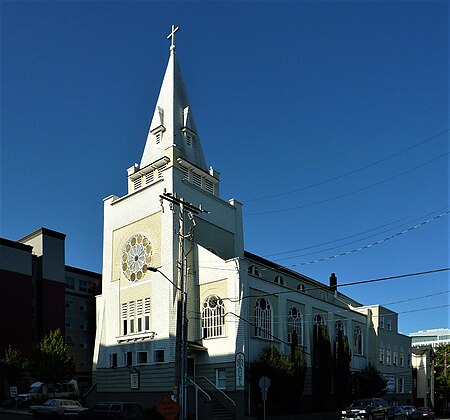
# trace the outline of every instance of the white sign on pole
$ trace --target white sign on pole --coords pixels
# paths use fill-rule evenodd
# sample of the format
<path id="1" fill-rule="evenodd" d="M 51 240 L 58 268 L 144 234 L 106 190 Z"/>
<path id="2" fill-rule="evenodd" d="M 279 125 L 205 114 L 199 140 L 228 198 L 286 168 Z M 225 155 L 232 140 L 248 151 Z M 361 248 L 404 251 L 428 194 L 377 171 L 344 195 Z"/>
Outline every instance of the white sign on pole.
<path id="1" fill-rule="evenodd" d="M 245 387 L 245 359 L 244 354 L 240 352 L 236 354 L 235 358 L 236 372 L 236 390 L 243 390 Z"/>
<path id="2" fill-rule="evenodd" d="M 10 396 L 12 398 L 18 397 L 17 396 L 18 391 L 16 386 L 11 386 L 10 388 L 9 386 Z"/>

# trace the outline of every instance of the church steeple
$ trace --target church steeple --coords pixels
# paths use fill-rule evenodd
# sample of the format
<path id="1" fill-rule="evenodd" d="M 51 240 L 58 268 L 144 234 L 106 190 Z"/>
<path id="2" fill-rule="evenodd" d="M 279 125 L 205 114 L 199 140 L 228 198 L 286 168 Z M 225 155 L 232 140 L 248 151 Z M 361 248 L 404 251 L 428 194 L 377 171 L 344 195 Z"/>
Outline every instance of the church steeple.
<path id="1" fill-rule="evenodd" d="M 180 152 L 180 156 L 196 166 L 206 171 L 207 168 L 189 101 L 175 52 L 174 35 L 180 28 L 172 26 L 172 30 L 168 37 L 171 41 L 169 61 L 165 73 L 148 134 L 146 143 L 140 164 L 141 169 L 165 156 L 169 147 L 176 147 Z"/>

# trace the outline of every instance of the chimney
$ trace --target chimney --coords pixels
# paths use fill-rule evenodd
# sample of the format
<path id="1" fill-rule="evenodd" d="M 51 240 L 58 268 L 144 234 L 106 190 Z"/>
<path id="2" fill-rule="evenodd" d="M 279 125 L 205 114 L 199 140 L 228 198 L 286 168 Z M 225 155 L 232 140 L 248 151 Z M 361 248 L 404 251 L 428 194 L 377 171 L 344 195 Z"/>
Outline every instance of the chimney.
<path id="1" fill-rule="evenodd" d="M 330 290 L 333 292 L 336 292 L 337 290 L 337 278 L 335 274 L 336 273 L 331 273 L 331 275 L 329 279 Z"/>

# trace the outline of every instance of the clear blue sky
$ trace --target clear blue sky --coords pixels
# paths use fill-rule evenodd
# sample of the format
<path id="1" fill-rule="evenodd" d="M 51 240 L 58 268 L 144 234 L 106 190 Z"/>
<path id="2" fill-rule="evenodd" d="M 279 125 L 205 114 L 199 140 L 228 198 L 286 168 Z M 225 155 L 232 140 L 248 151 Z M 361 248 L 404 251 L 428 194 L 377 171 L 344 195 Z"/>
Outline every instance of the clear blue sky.
<path id="1" fill-rule="evenodd" d="M 392 236 L 448 211 L 448 2 L 1 2 L 1 236 L 15 240 L 42 226 L 66 233 L 66 261 L 70 265 L 101 272 L 102 251 L 103 197 L 126 194 L 126 169 L 139 162 L 168 57 L 169 42 L 165 39 L 173 23 L 182 29 L 176 36 L 177 52 L 208 165 L 221 172 L 221 197 L 227 199 L 233 197 L 244 203 L 245 248 L 326 283 L 331 272 L 336 272 L 340 284 L 449 267 L 448 216 L 443 216 L 401 235 Z M 449 327 L 449 276 L 446 272 L 341 288 L 343 292 L 365 304 L 383 304 L 400 313 L 400 331 L 407 333 L 426 328 Z M 327 258 L 380 241 L 377 245 L 336 258 Z"/>

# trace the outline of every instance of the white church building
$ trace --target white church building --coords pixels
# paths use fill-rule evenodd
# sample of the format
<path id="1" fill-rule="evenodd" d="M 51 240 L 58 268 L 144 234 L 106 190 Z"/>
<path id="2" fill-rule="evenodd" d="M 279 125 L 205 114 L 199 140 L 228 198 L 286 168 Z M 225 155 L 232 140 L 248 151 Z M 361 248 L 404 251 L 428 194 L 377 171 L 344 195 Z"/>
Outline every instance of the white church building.
<path id="1" fill-rule="evenodd" d="M 93 381 L 96 385 L 95 396 L 96 401 L 139 401 L 147 408 L 157 406 L 165 395 L 169 395 L 181 405 L 181 413 L 201 412 L 200 418 L 242 418 L 249 414 L 249 393 L 262 392 L 249 389 L 248 375 L 250 363 L 256 360 L 264 348 L 275 345 L 282 353 L 290 354 L 290 343 L 294 330 L 305 353 L 307 366 L 312 366 L 310 361 L 313 323 L 327 323 L 333 342 L 336 329 L 342 329 L 349 338 L 352 351 L 352 369 L 363 369 L 370 362 L 379 367 L 378 321 L 373 318 L 371 309 L 336 291 L 335 284 L 321 283 L 244 250 L 242 206 L 236 199 L 225 200 L 220 197 L 220 173 L 206 164 L 197 128 L 178 63 L 173 40 L 177 28 L 172 28 L 170 54 L 140 163 L 128 168 L 128 193 L 122 197 L 111 195 L 104 199 L 104 228 L 102 294 L 96 297 L 97 325 L 94 354 Z M 402 347 L 405 361 L 410 351 L 410 339 L 392 330 L 392 338 L 384 336 L 383 346 Z M 412 375 L 404 365 L 396 371 L 393 365 L 389 371 L 393 377 L 403 376 L 401 392 L 408 395 Z M 304 393 L 311 394 L 311 378 L 307 372 Z M 396 325 L 397 314 L 389 312 Z M 185 384 L 189 392 L 182 392 Z"/>

